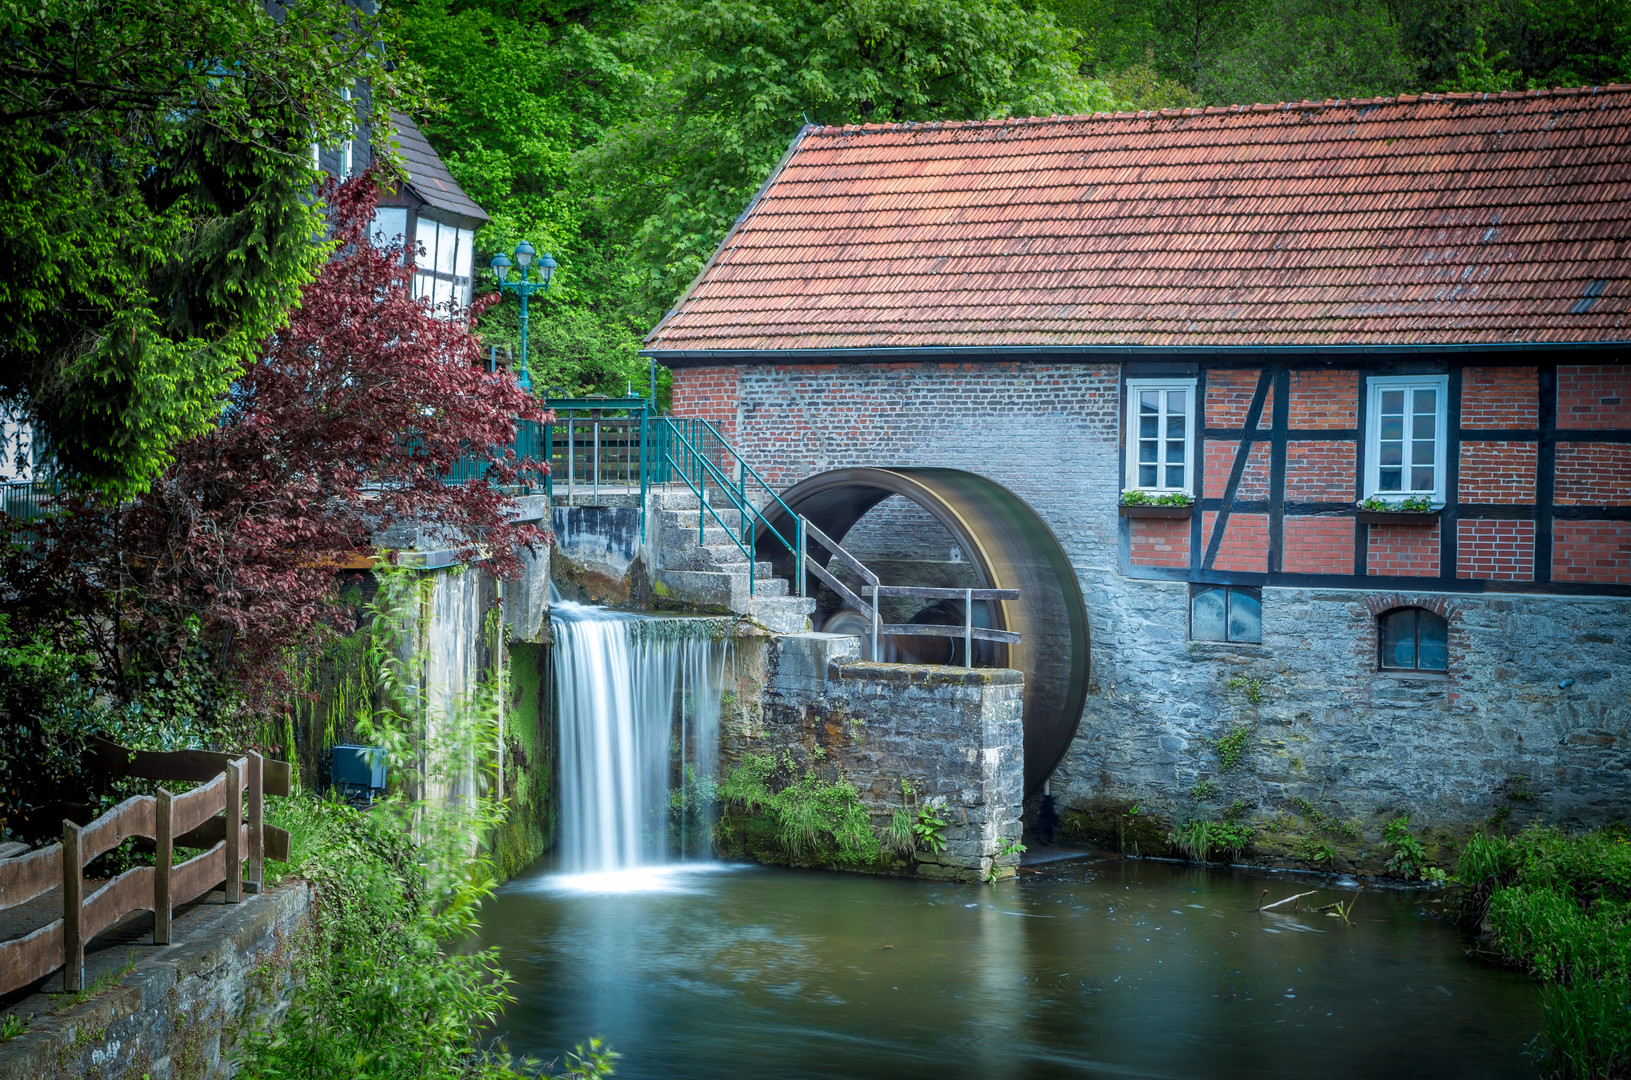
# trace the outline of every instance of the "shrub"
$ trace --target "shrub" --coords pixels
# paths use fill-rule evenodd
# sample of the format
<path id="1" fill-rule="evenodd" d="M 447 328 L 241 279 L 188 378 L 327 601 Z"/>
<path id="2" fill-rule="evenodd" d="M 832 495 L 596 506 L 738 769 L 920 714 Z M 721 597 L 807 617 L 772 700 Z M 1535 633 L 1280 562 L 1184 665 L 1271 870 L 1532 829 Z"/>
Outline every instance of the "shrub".
<path id="1" fill-rule="evenodd" d="M 1468 917 L 1487 931 L 1490 945 L 1501 958 L 1522 967 L 1544 982 L 1542 1036 L 1548 1070 L 1556 1077 L 1610 1077 L 1631 1074 L 1631 840 L 1623 826 L 1570 836 L 1555 828 L 1532 826 L 1510 840 L 1495 836 L 1475 837 L 1465 848 L 1457 869 Z"/>

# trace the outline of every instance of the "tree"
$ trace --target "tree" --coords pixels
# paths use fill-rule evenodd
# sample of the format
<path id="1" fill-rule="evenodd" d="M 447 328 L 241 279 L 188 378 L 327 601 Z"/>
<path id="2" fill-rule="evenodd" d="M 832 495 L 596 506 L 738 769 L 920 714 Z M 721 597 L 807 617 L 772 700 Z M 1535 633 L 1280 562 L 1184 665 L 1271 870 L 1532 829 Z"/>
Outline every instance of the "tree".
<path id="1" fill-rule="evenodd" d="M 635 6 L 624 2 L 563 5 L 459 0 L 410 0 L 400 11 L 410 56 L 424 69 L 442 101 L 423 125 L 459 183 L 494 217 L 476 238 L 480 252 L 508 251 L 524 237 L 559 261 L 549 293 L 534 302 L 528 363 L 536 385 L 576 394 L 596 392 L 621 395 L 629 382 L 644 386 L 644 363 L 635 355 L 647 326 L 629 302 L 639 275 L 623 234 L 610 228 L 597 211 L 599 197 L 594 180 L 583 173 L 578 156 L 631 116 L 649 91 L 652 76 L 624 60 L 622 45 Z M 513 350 L 518 345 L 517 305 L 492 306 L 482 317 L 483 338 Z"/>
<path id="2" fill-rule="evenodd" d="M 630 57 L 658 75 L 640 116 L 607 135 L 594 152 L 610 218 L 626 228 L 643 262 L 647 325 L 655 319 L 696 272 L 807 119 L 824 124 L 955 120 L 1092 111 L 1115 104 L 1102 85 L 1081 79 L 1068 37 L 1049 14 L 1028 11 L 1012 0 L 658 0 L 630 47 Z"/>
<path id="3" fill-rule="evenodd" d="M 545 538 L 535 526 L 513 523 L 502 486 L 536 476 L 544 466 L 518 462 L 510 449 L 516 418 L 542 419 L 537 402 L 508 376 L 484 371 L 479 341 L 463 323 L 410 296 L 410 274 L 400 249 L 378 249 L 365 239 L 376 199 L 376 171 L 326 190 L 338 254 L 303 291 L 291 323 L 263 342 L 260 356 L 215 407 L 211 430 L 175 448 L 173 461 L 148 489 L 122 502 L 82 492 L 65 496 L 56 516 L 10 529 L 30 532 L 10 539 L 3 583 L 17 628 L 69 656 L 88 658 L 80 673 L 106 701 L 141 710 L 162 741 L 242 744 L 242 721 L 279 690 L 277 674 L 292 647 L 310 648 L 352 625 L 338 598 L 345 575 L 338 568 L 374 554 L 377 537 L 403 523 L 434 531 L 435 542 L 503 577 L 519 569 L 517 548 Z M 454 486 L 443 481 L 455 464 L 473 458 L 487 464 L 486 478 Z"/>
<path id="4" fill-rule="evenodd" d="M 363 121 L 383 122 L 392 97 L 412 92 L 414 81 L 384 62 L 389 26 L 346 0 L 304 0 L 280 5 L 276 20 L 258 0 L 0 0 L 0 36 L 7 44 L 0 109 L 0 165 L 7 177 L 0 206 L 0 399 L 21 411 L 48 440 L 61 469 L 89 486 L 113 494 L 134 494 L 163 468 L 170 445 L 202 433 L 211 422 L 215 403 L 323 263 L 321 207 L 312 200 L 312 144 L 339 142 Z"/>

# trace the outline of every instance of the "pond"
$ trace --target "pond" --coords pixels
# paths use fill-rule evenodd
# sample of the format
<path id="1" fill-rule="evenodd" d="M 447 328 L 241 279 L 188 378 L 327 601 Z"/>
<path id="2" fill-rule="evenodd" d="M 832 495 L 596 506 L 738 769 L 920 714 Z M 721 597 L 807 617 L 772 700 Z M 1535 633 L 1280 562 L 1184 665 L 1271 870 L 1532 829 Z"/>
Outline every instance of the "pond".
<path id="1" fill-rule="evenodd" d="M 1017 881 L 975 886 L 752 866 L 692 865 L 598 877 L 566 876 L 541 869 L 507 883 L 484 911 L 482 945 L 496 945 L 519 985 L 497 1033 L 515 1053 L 549 1059 L 592 1034 L 622 1053 L 618 1077 L 1321 1077 L 1534 1077 L 1526 1048 L 1538 1026 L 1538 992 L 1523 976 L 1467 957 L 1467 936 L 1423 910 L 1421 893 L 1371 889 L 1357 893 L 1352 924 L 1306 910 L 1253 912 L 1264 889 L 1275 899 L 1318 887 L 1317 904 L 1355 896 L 1355 883 L 1083 853 L 1036 862 Z"/>

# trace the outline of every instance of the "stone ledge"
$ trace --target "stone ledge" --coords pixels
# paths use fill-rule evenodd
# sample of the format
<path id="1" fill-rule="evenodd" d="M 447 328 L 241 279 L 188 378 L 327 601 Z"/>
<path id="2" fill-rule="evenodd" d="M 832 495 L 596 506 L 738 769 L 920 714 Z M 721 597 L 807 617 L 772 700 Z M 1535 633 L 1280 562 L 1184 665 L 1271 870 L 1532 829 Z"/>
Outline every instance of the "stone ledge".
<path id="1" fill-rule="evenodd" d="M 296 880 L 262 894 L 247 894 L 240 905 L 224 905 L 216 892 L 175 920 L 172 945 L 158 946 L 136 940 L 95 949 L 87 957 L 87 984 L 103 973 L 120 970 L 122 959 L 135 953 L 135 967 L 108 990 L 55 1014 L 43 992 L 21 999 L 9 1010 L 29 1018 L 26 1033 L 0 1045 L 0 1080 L 55 1080 L 60 1077 L 146 1075 L 162 1080 L 172 1076 L 176 1043 L 202 1040 L 191 1048 L 208 1078 L 222 1073 L 222 1027 L 238 1017 L 251 975 L 260 964 L 282 958 L 286 942 L 309 924 L 313 905 L 310 885 Z M 191 1024 L 178 1024 L 177 1018 L 192 1018 Z"/>
<path id="2" fill-rule="evenodd" d="M 829 667 L 829 675 L 848 681 L 871 681 L 938 686 L 992 686 L 1023 685 L 1023 673 L 1015 669 L 995 668 L 965 668 L 942 665 L 920 665 L 894 664 L 857 660 L 835 660 Z"/>

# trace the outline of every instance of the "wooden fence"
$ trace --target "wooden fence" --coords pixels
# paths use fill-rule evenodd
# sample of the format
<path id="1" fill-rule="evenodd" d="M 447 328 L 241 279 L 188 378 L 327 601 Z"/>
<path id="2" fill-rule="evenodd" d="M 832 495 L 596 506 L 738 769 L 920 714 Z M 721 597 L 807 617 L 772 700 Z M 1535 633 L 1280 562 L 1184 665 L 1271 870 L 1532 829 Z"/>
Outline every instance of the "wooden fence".
<path id="1" fill-rule="evenodd" d="M 157 796 L 131 797 L 84 827 L 64 821 L 62 842 L 18 857 L 0 860 L 0 911 L 19 905 L 62 885 L 64 917 L 20 938 L 0 943 L 0 994 L 8 993 L 63 967 L 65 992 L 84 988 L 84 944 L 134 911 L 154 912 L 154 944 L 170 944 L 172 911 L 223 884 L 226 903 L 239 903 L 245 890 L 258 891 L 264 880 L 264 858 L 288 860 L 288 833 L 263 822 L 266 794 L 289 794 L 289 765 L 265 759 L 252 750 L 241 757 L 203 751 L 133 752 L 106 741 L 94 742 L 86 764 L 111 774 L 201 784 L 180 796 L 161 789 Z M 133 867 L 83 897 L 83 869 L 91 860 L 134 836 L 155 841 L 156 865 Z M 175 865 L 174 850 L 178 847 L 207 849 L 201 854 Z"/>

